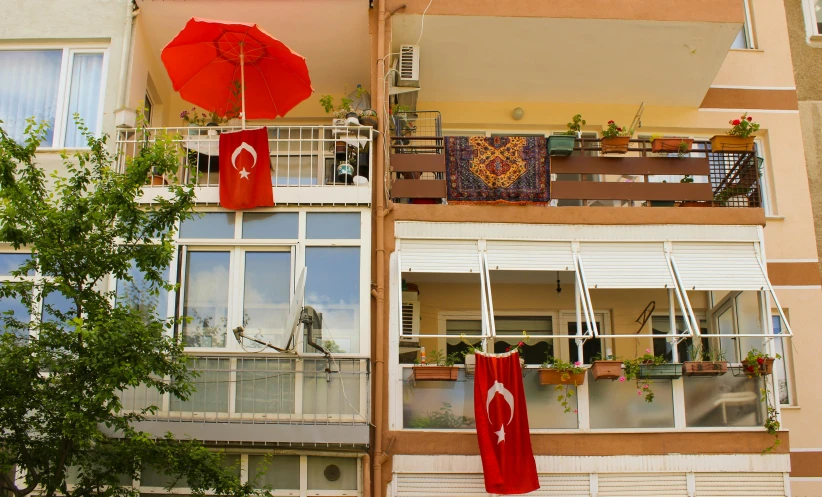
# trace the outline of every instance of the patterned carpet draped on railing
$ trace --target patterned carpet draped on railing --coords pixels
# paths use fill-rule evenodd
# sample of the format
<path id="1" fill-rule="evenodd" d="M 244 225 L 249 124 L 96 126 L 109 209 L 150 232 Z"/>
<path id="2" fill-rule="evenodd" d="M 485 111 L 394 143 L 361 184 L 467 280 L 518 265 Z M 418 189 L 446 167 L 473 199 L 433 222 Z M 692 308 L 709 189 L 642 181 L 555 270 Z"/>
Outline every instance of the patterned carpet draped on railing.
<path id="1" fill-rule="evenodd" d="M 445 139 L 447 198 L 449 203 L 481 204 L 488 203 L 533 204 L 544 205 L 550 201 L 550 166 L 546 151 L 546 140 L 542 137 L 476 137 L 452 136 Z"/>

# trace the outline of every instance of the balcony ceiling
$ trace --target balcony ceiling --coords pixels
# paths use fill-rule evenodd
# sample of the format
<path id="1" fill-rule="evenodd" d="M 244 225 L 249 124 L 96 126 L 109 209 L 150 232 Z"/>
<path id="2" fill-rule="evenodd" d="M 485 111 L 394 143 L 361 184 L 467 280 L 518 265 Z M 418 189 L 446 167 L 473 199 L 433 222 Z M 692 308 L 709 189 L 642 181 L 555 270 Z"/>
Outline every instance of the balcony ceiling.
<path id="1" fill-rule="evenodd" d="M 141 0 L 139 20 L 148 39 L 153 54 L 159 60 L 161 50 L 184 26 L 192 16 L 220 20 L 257 23 L 263 29 L 306 58 L 315 94 L 300 106 L 308 104 L 319 109 L 317 102 L 320 94 L 329 93 L 339 98 L 347 87 L 349 93 L 360 83 L 366 88 L 370 88 L 370 41 L 368 21 L 369 10 L 365 0 L 279 0 L 275 2 L 264 0 L 246 0 L 229 2 L 221 0 L 200 0 L 176 1 Z"/>
<path id="2" fill-rule="evenodd" d="M 741 28 L 740 23 L 586 19 L 491 17 L 427 15 L 420 46 L 420 101 L 431 102 L 459 101 L 470 102 L 490 101 L 507 102 L 537 101 L 636 104 L 643 101 L 650 105 L 698 107 L 721 66 L 732 42 Z M 393 18 L 393 52 L 397 52 L 400 44 L 414 44 L 419 37 L 421 16 L 396 14 Z"/>

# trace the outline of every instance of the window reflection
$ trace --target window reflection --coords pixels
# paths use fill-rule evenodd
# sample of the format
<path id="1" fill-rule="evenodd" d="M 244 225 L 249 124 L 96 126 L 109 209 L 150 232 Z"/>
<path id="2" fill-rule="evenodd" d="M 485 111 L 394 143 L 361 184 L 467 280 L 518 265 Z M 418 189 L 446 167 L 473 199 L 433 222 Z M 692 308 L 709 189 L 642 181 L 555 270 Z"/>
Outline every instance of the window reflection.
<path id="1" fill-rule="evenodd" d="M 130 306 L 141 314 L 146 316 L 153 315 L 161 319 L 165 319 L 168 315 L 168 291 L 159 286 L 153 289 L 149 281 L 145 279 L 145 274 L 133 264 L 128 273 L 131 277 L 133 281 L 117 280 L 117 301 L 125 305 Z M 169 281 L 169 268 L 165 268 L 162 276 L 165 281 Z"/>
<path id="2" fill-rule="evenodd" d="M 243 317 L 243 325 L 246 335 L 284 347 L 290 332 L 285 327 L 290 302 L 291 256 L 290 252 L 246 252 L 245 258 Z M 244 345 L 249 348 L 258 348 L 262 346 L 246 340 Z"/>
<path id="3" fill-rule="evenodd" d="M 338 352 L 359 352 L 360 302 L 360 247 L 308 247 L 305 251 L 307 274 L 305 293 L 305 303 L 321 314 L 321 323 L 322 337 L 325 347 Z"/>
<path id="4" fill-rule="evenodd" d="M 189 251 L 186 256 L 185 287 L 183 314 L 184 320 L 182 330 L 185 345 L 189 347 L 224 347 L 226 342 L 227 319 L 228 309 L 230 252 L 199 252 Z"/>

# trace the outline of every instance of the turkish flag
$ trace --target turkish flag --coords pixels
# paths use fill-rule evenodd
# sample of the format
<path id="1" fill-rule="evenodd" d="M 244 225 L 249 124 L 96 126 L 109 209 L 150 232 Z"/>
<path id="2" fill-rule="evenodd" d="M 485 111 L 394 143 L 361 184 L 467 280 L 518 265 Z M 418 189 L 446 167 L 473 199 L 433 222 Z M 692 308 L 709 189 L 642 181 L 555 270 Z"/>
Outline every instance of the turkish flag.
<path id="1" fill-rule="evenodd" d="M 518 351 L 501 354 L 476 353 L 475 383 L 474 388 L 475 418 L 480 452 L 483 468 L 486 491 L 493 494 L 522 494 L 540 489 L 534 456 L 532 451 L 520 362 Z"/>
<path id="2" fill-rule="evenodd" d="M 220 182 L 219 187 L 220 205 L 228 209 L 239 210 L 274 205 L 267 128 L 263 127 L 255 130 L 245 130 L 220 134 L 219 142 L 219 158 Z"/>

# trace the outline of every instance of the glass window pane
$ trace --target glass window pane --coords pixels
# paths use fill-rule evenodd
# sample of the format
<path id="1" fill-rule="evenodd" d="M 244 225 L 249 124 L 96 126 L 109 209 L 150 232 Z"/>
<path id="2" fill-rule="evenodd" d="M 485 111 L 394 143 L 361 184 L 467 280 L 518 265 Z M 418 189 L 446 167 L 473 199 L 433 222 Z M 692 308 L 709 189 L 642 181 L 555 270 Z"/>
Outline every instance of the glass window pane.
<path id="1" fill-rule="evenodd" d="M 307 461 L 307 490 L 357 490 L 357 458 L 319 457 L 308 456 Z"/>
<path id="2" fill-rule="evenodd" d="M 816 1 L 813 7 L 816 20 L 816 34 L 822 34 L 822 0 L 816 0 Z"/>
<path id="3" fill-rule="evenodd" d="M 184 221 L 181 226 L 179 234 L 180 238 L 193 238 L 197 239 L 201 238 L 212 239 L 229 239 L 234 238 L 234 229 L 235 217 L 234 213 L 213 212 L 200 215 L 195 214 L 193 218 Z"/>
<path id="4" fill-rule="evenodd" d="M 365 422 L 360 405 L 360 381 L 364 374 L 360 372 L 360 360 L 341 359 L 334 362 L 330 376 L 326 372 L 327 364 L 325 360 L 304 360 L 304 366 L 303 383 L 304 387 L 303 396 L 303 412 L 307 414 L 318 414 L 322 418 L 340 418 L 345 422 L 357 421 Z"/>
<path id="5" fill-rule="evenodd" d="M 205 359 L 192 359 L 189 365 L 190 369 L 198 372 L 199 376 L 192 380 L 192 384 L 195 390 L 185 402 L 171 395 L 170 405 L 171 411 L 182 412 L 181 418 L 191 417 L 199 421 L 214 421 L 220 418 L 219 413 L 227 413 L 229 409 L 229 391 L 231 387 L 230 378 L 230 358 L 209 358 Z"/>
<path id="6" fill-rule="evenodd" d="M 311 239 L 360 239 L 360 234 L 361 214 L 357 213 L 315 213 L 306 213 L 306 238 Z"/>
<path id="7" fill-rule="evenodd" d="M 360 247 L 308 247 L 305 251 L 307 274 L 305 293 L 305 304 L 313 307 L 321 316 L 321 334 L 323 341 L 333 341 L 340 352 L 359 352 L 360 318 Z M 320 336 L 315 328 L 315 337 Z"/>
<path id="8" fill-rule="evenodd" d="M 725 354 L 726 359 L 730 362 L 739 362 L 735 348 L 735 340 L 737 340 L 730 335 L 734 335 L 733 318 L 733 313 L 731 307 L 727 307 L 717 318 L 718 330 L 721 335 L 728 335 L 728 337 L 722 337 L 719 339 L 721 352 L 722 350 Z"/>
<path id="9" fill-rule="evenodd" d="M 668 380 L 654 380 L 651 385 L 655 395 L 653 403 L 645 402 L 643 394 L 639 393 L 634 381 L 619 382 L 613 381 L 594 381 L 593 376 L 590 372 L 587 379 L 589 387 L 590 423 L 592 429 L 637 428 L 672 428 L 674 424 L 672 381 Z"/>
<path id="10" fill-rule="evenodd" d="M 255 489 L 270 486 L 272 490 L 299 490 L 300 486 L 300 456 L 275 456 L 249 455 L 249 482 L 256 481 Z"/>
<path id="11" fill-rule="evenodd" d="M 776 352 L 781 358 L 775 360 L 774 369 L 777 373 L 777 376 L 779 392 L 780 404 L 790 404 L 790 393 L 788 381 L 788 370 L 786 360 L 783 339 L 776 339 L 774 342 Z M 772 316 L 774 334 L 782 334 L 782 322 L 780 316 Z"/>
<path id="12" fill-rule="evenodd" d="M 97 124 L 99 113 L 99 107 L 102 77 L 103 53 L 93 54 L 74 54 L 73 59 L 73 64 L 68 99 L 68 108 L 66 124 L 65 147 L 83 147 L 87 146 L 86 140 L 82 135 L 75 122 L 74 113 L 78 114 L 87 130 L 97 136 L 98 132 Z"/>
<path id="13" fill-rule="evenodd" d="M 686 426 L 691 427 L 749 427 L 760 426 L 764 423 L 763 408 L 759 398 L 760 379 L 752 380 L 744 376 L 735 376 L 730 372 L 722 376 L 702 378 L 698 377 L 683 377 L 685 395 L 686 417 Z"/>
<path id="14" fill-rule="evenodd" d="M 748 42 L 746 34 L 746 29 L 743 25 L 743 27 L 739 32 L 733 42 L 730 48 L 737 49 L 745 49 L 749 48 Z"/>
<path id="15" fill-rule="evenodd" d="M 242 223 L 242 237 L 246 239 L 296 239 L 298 236 L 298 213 L 255 213 L 247 212 L 243 214 Z"/>
<path id="16" fill-rule="evenodd" d="M 226 342 L 230 256 L 230 252 L 209 252 L 189 251 L 186 256 L 186 267 L 184 279 L 184 287 L 183 318 L 192 318 L 183 320 L 182 329 L 185 345 L 189 347 L 224 347 Z"/>
<path id="17" fill-rule="evenodd" d="M 572 384 L 567 387 L 571 396 L 568 401 L 571 412 L 564 412 L 564 408 L 557 399 L 558 395 L 565 394 L 564 388 L 560 391 L 556 390 L 557 385 L 541 385 L 537 369 L 528 369 L 523 378 L 523 385 L 526 398 L 529 423 L 531 429 L 578 429 L 578 423 L 577 407 L 578 391 Z"/>
<path id="18" fill-rule="evenodd" d="M 270 342 L 280 347 L 285 347 L 290 333 L 285 328 L 290 302 L 291 270 L 291 252 L 245 252 L 243 319 L 243 326 L 247 336 Z M 262 345 L 244 339 L 244 346 L 248 348 L 260 348 Z"/>
<path id="19" fill-rule="evenodd" d="M 30 254 L 20 253 L 0 253 L 0 276 L 12 276 L 12 271 L 19 269 L 19 267 L 30 259 Z M 29 271 L 28 275 L 33 277 L 33 271 Z"/>
<path id="20" fill-rule="evenodd" d="M 583 344 L 583 358 L 582 363 L 590 365 L 594 357 L 604 357 L 602 346 L 602 341 L 598 339 L 588 339 Z M 569 341 L 569 355 L 571 364 L 579 361 L 578 353 L 578 349 L 575 341 Z M 577 335 L 577 322 L 568 322 L 568 335 Z M 600 320 L 596 320 L 596 328 L 602 333 L 602 324 Z M 587 322 L 582 324 L 583 333 L 587 332 L 588 328 Z"/>
<path id="21" fill-rule="evenodd" d="M 140 476 L 140 483 L 141 487 L 165 487 L 169 484 L 174 481 L 177 475 L 167 475 L 157 471 L 156 469 L 145 465 L 142 469 Z M 232 473 L 239 477 L 240 473 L 240 455 L 236 454 L 224 454 L 221 463 L 224 468 L 231 469 Z M 187 479 L 184 477 L 174 484 L 172 488 L 187 488 L 189 485 Z"/>
<path id="22" fill-rule="evenodd" d="M 19 298 L 4 297 L 0 297 L 0 326 L 3 332 L 11 331 L 19 336 L 28 336 L 28 331 L 24 329 L 7 328 L 4 319 L 10 317 L 21 322 L 26 324 L 30 322 L 30 314 L 27 308 Z"/>
<path id="23" fill-rule="evenodd" d="M 33 118 L 37 121 L 45 121 L 49 124 L 43 146 L 53 146 L 53 130 L 55 126 L 57 99 L 63 51 L 59 50 L 25 51 L 12 51 L 0 50 L 0 118 L 3 122 L 2 126 L 13 139 L 22 140 L 27 118 Z"/>
<path id="24" fill-rule="evenodd" d="M 60 291 L 53 291 L 45 297 L 43 302 L 42 317 L 42 321 L 48 321 L 61 322 L 62 320 L 58 317 L 58 313 L 62 314 L 65 318 L 70 319 L 76 317 L 75 310 L 75 306 L 74 302 L 65 297 Z"/>
<path id="25" fill-rule="evenodd" d="M 166 319 L 168 316 L 168 291 L 160 287 L 152 289 L 151 284 L 145 279 L 145 275 L 133 263 L 128 274 L 132 277 L 132 281 L 118 280 L 116 287 L 117 295 L 117 301 L 125 305 L 130 306 L 142 314 L 147 316 L 151 314 L 160 319 Z M 169 281 L 170 275 L 170 271 L 167 267 L 162 274 L 165 281 Z"/>
<path id="26" fill-rule="evenodd" d="M 738 333 L 743 334 L 764 334 L 761 318 L 759 292 L 753 291 L 744 291 L 736 297 L 736 312 L 738 323 Z M 764 347 L 762 338 L 750 337 L 740 337 L 741 356 L 746 356 L 749 350 L 754 349 L 763 350 Z"/>
<path id="27" fill-rule="evenodd" d="M 262 414 L 269 420 L 278 418 L 274 414 L 284 414 L 283 419 L 290 419 L 289 414 L 294 413 L 295 375 L 294 370 L 295 361 L 288 359 L 280 360 L 275 358 L 267 359 L 249 359 L 237 358 L 237 387 L 235 407 L 238 413 L 255 415 Z"/>
<path id="28" fill-rule="evenodd" d="M 436 381 L 414 382 L 412 368 L 403 368 L 403 427 L 407 429 L 471 429 L 475 428 L 474 407 L 474 378 L 465 378 L 464 369 L 460 369 L 457 381 Z"/>

